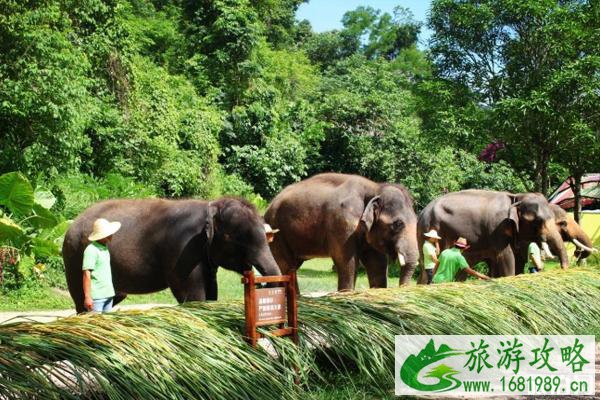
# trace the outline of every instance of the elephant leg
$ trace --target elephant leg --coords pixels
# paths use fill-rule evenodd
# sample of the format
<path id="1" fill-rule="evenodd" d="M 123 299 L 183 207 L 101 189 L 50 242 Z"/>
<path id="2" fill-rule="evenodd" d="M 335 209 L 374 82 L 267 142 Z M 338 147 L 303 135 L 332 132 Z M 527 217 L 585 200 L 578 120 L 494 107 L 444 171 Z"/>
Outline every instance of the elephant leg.
<path id="1" fill-rule="evenodd" d="M 270 245 L 270 249 L 276 262 L 278 265 L 282 274 L 287 274 L 291 271 L 297 270 L 300 266 L 302 264 L 302 260 L 300 260 L 294 255 L 284 239 L 276 235 L 274 241 Z"/>
<path id="2" fill-rule="evenodd" d="M 203 265 L 197 265 L 190 273 L 187 277 L 182 278 L 175 273 L 168 277 L 167 280 L 170 288 L 173 294 L 179 303 L 191 301 L 203 301 L 207 299 L 207 293 L 205 283 L 206 272 Z"/>
<path id="3" fill-rule="evenodd" d="M 338 291 L 348 290 L 352 290 L 354 289 L 357 277 L 357 269 L 359 261 L 356 254 L 345 254 L 337 254 L 333 256 L 334 262 L 338 268 Z"/>
<path id="4" fill-rule="evenodd" d="M 361 253 L 360 260 L 365 267 L 369 282 L 370 288 L 387 288 L 387 273 L 388 275 L 387 259 L 385 255 L 380 253 L 373 249 L 367 249 Z"/>
<path id="5" fill-rule="evenodd" d="M 523 246 L 521 246 L 514 250 L 515 266 L 515 274 L 523 274 L 525 269 L 525 265 L 527 262 L 527 247 Z"/>
<path id="6" fill-rule="evenodd" d="M 218 299 L 218 291 L 217 272 L 217 268 L 206 271 L 204 282 L 206 294 L 206 300 L 215 301 Z M 198 282 L 198 286 L 202 284 L 202 282 Z"/>
<path id="7" fill-rule="evenodd" d="M 127 293 L 121 292 L 117 292 L 114 297 L 113 300 L 113 306 L 115 306 L 122 302 L 127 297 Z"/>
<path id="8" fill-rule="evenodd" d="M 515 276 L 515 256 L 511 247 L 508 246 L 497 255 L 495 264 L 496 264 L 495 273 L 494 277 Z"/>
<path id="9" fill-rule="evenodd" d="M 419 273 L 419 278 L 417 282 L 419 284 L 427 284 L 428 280 L 427 275 L 424 268 L 424 262 L 423 247 L 424 241 L 422 238 L 422 233 L 418 234 L 419 241 L 418 239 L 419 253 L 419 262 L 418 267 L 420 274 Z"/>

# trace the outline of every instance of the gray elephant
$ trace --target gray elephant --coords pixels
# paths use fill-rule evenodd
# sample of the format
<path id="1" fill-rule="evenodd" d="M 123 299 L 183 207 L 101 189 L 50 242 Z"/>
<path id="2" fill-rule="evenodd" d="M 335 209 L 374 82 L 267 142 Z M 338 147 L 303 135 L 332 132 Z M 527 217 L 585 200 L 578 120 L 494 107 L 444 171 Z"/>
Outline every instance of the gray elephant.
<path id="1" fill-rule="evenodd" d="M 591 240 L 574 218 L 559 206 L 554 204 L 549 204 L 554 214 L 555 222 L 563 240 L 564 241 L 573 243 L 577 248 L 574 254 L 578 263 L 582 261 L 592 253 L 597 251 L 593 246 L 593 244 Z"/>
<path id="2" fill-rule="evenodd" d="M 265 214 L 265 221 L 280 231 L 271 244 L 273 255 L 284 273 L 299 268 L 305 260 L 320 257 L 331 257 L 337 267 L 338 279 L 338 290 L 352 290 L 355 286 L 357 270 L 361 262 L 365 267 L 371 287 L 387 287 L 387 255 L 399 260 L 402 266 L 401 283 L 408 283 L 418 262 L 418 252 L 416 238 L 416 217 L 411 196 L 405 188 L 399 185 L 384 183 L 377 183 L 360 176 L 332 173 L 320 174 L 287 187 L 273 199 Z"/>
<path id="3" fill-rule="evenodd" d="M 460 236 L 466 238 L 471 246 L 464 254 L 471 266 L 480 261 L 486 261 L 490 269 L 490 277 L 515 276 L 516 256 L 533 241 L 540 242 L 545 249 L 549 247 L 559 256 L 562 268 L 568 267 L 568 258 L 563 241 L 554 221 L 554 214 L 547 201 L 541 194 L 531 193 L 517 194 L 480 190 L 465 190 L 444 195 L 430 202 L 422 211 L 419 216 L 417 233 L 421 248 L 424 239 L 422 234 L 430 229 L 436 229 L 442 238 L 440 245 L 442 250 L 449 247 Z M 421 274 L 420 283 L 424 283 L 424 274 Z"/>
<path id="4" fill-rule="evenodd" d="M 89 242 L 87 237 L 91 231 L 93 222 L 99 217 L 121 222 L 122 226 L 109 245 L 113 280 L 116 293 L 115 303 L 119 302 L 128 294 L 141 294 L 155 292 L 169 287 L 179 302 L 198 300 L 217 300 L 217 267 L 221 266 L 241 273 L 255 266 L 262 275 L 280 275 L 280 271 L 268 247 L 263 221 L 254 206 L 241 199 L 223 198 L 215 201 L 146 199 L 142 200 L 113 200 L 97 203 L 83 212 L 73 223 L 66 234 L 63 246 L 63 255 L 69 291 L 79 313 L 83 311 L 82 265 L 83 251 Z"/>

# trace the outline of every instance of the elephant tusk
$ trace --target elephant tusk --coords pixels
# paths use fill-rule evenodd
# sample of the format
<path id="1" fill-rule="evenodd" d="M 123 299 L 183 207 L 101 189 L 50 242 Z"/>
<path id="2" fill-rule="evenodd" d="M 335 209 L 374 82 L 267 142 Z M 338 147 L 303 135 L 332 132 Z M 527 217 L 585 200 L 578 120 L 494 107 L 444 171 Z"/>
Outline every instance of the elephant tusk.
<path id="1" fill-rule="evenodd" d="M 545 253 L 546 253 L 547 257 L 551 258 L 555 258 L 555 257 L 550 250 L 549 246 L 548 246 L 547 242 L 542 242 L 542 248 Z"/>
<path id="2" fill-rule="evenodd" d="M 579 240 L 575 239 L 573 239 L 572 242 L 578 247 L 583 250 L 593 253 L 598 251 L 598 249 L 589 247 L 582 244 Z"/>
<path id="3" fill-rule="evenodd" d="M 398 253 L 398 260 L 401 267 L 405 266 L 406 264 L 405 257 L 400 253 Z"/>

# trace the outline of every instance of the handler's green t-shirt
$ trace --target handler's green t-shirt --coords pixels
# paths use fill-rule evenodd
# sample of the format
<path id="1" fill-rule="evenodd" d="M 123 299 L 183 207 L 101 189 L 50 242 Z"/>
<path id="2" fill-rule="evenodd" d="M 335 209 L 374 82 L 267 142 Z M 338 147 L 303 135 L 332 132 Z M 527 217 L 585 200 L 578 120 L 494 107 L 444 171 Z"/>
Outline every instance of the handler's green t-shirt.
<path id="1" fill-rule="evenodd" d="M 541 251 L 539 247 L 536 242 L 531 242 L 528 247 L 527 256 L 527 262 L 525 266 L 525 273 L 530 273 L 529 269 L 534 267 L 538 268 L 537 267 L 531 260 L 532 256 L 537 259 L 541 261 Z"/>
<path id="2" fill-rule="evenodd" d="M 433 278 L 433 283 L 454 282 L 456 275 L 459 271 L 468 267 L 469 265 L 459 249 L 455 247 L 447 249 L 442 252 L 439 257 L 439 264 L 438 269 Z"/>
<path id="3" fill-rule="evenodd" d="M 428 241 L 425 241 L 423 245 L 424 269 L 434 269 L 435 267 L 435 263 L 432 257 L 432 256 L 436 255 L 436 249 L 435 245 Z"/>
<path id="4" fill-rule="evenodd" d="M 91 295 L 94 300 L 107 298 L 115 296 L 114 286 L 113 286 L 109 251 L 107 247 L 97 242 L 93 242 L 88 245 L 84 251 L 82 269 L 91 271 Z"/>

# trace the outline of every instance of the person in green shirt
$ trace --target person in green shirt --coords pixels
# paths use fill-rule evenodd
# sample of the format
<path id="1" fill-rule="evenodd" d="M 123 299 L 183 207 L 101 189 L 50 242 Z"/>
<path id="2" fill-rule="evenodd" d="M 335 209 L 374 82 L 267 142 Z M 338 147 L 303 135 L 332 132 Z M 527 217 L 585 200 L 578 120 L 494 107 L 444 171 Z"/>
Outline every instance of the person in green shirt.
<path id="1" fill-rule="evenodd" d="M 462 252 L 469 248 L 466 238 L 459 237 L 455 242 L 453 247 L 445 250 L 440 254 L 439 263 L 434 272 L 433 283 L 451 282 L 455 281 L 456 276 L 459 271 L 463 270 L 470 275 L 480 279 L 489 280 L 489 277 L 470 268 Z"/>
<path id="2" fill-rule="evenodd" d="M 432 284 L 433 273 L 435 268 L 439 263 L 438 259 L 439 249 L 438 241 L 442 238 L 438 234 L 436 230 L 432 229 L 430 231 L 424 234 L 425 238 L 426 238 L 422 248 L 423 254 L 424 269 L 427 276 L 427 284 Z"/>
<path id="3" fill-rule="evenodd" d="M 118 231 L 121 226 L 121 222 L 110 222 L 105 219 L 101 218 L 95 221 L 93 225 L 93 231 L 88 238 L 91 243 L 84 249 L 82 266 L 83 274 L 84 307 L 89 311 L 102 312 L 107 312 L 111 311 L 115 292 L 112 280 L 111 266 L 110 261 L 110 254 L 107 246 L 112 239 L 112 235 Z"/>
<path id="4" fill-rule="evenodd" d="M 544 268 L 544 264 L 542 260 L 540 246 L 535 242 L 531 242 L 528 247 L 527 256 L 527 262 L 525 266 L 525 272 L 534 273 L 540 272 Z"/>

